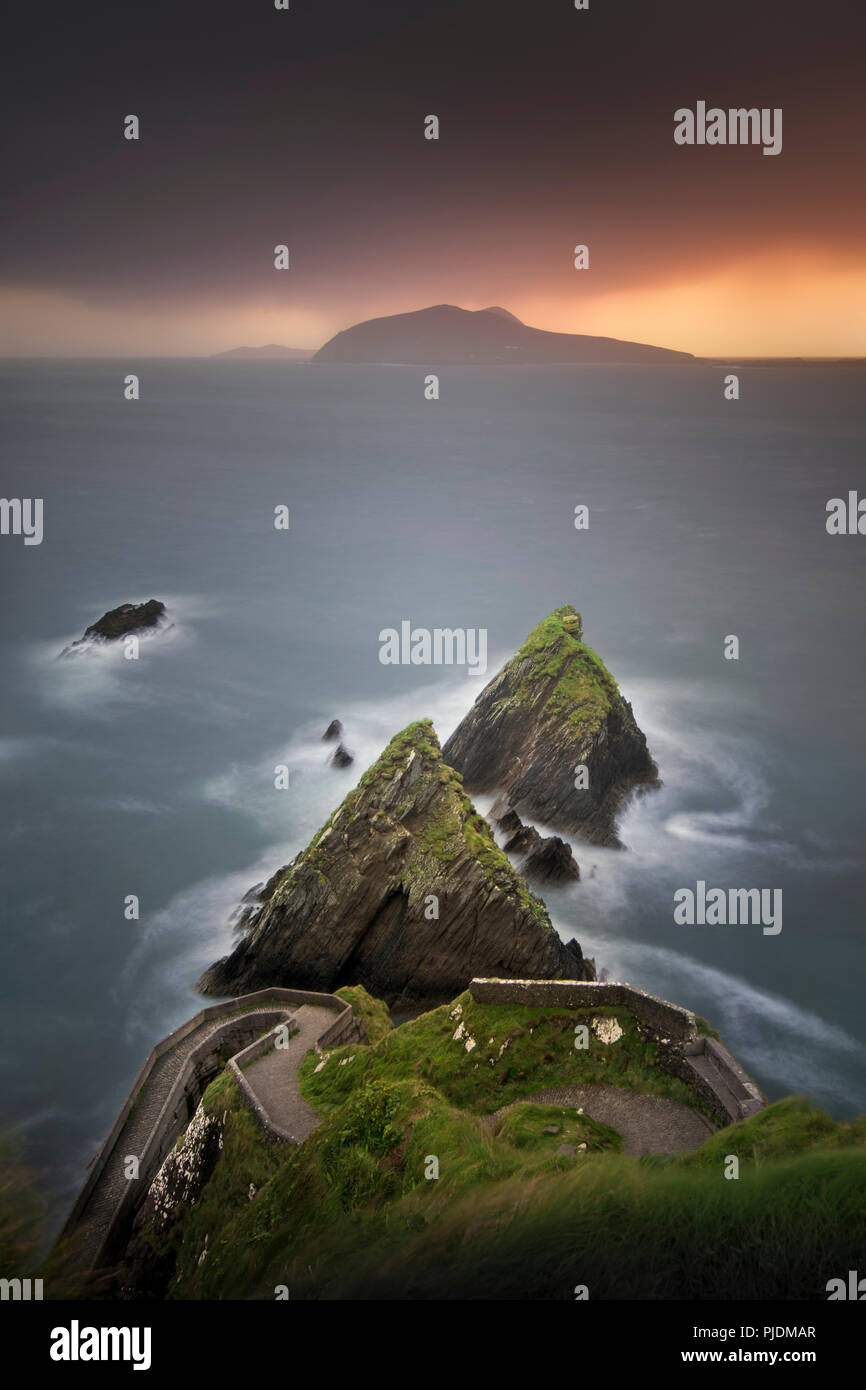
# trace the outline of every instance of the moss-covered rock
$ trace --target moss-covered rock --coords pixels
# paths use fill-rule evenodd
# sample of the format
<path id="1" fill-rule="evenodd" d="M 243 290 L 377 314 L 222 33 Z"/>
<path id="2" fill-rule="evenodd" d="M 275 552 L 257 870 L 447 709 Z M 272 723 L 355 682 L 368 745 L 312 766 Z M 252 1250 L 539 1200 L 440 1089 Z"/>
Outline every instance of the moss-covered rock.
<path id="1" fill-rule="evenodd" d="M 433 1002 L 452 997 L 476 975 L 534 978 L 595 978 L 592 963 L 584 960 L 576 941 L 563 945 L 543 906 L 494 841 L 491 830 L 464 792 L 461 776 L 444 762 L 431 721 L 421 720 L 399 732 L 297 859 L 268 885 L 271 893 L 233 953 L 206 971 L 198 986 L 208 994 L 242 993 L 267 986 L 302 987 L 327 991 L 358 983 L 391 1004 L 400 1000 Z"/>
<path id="2" fill-rule="evenodd" d="M 568 604 L 555 610 L 534 628 L 518 651 L 485 689 L 442 750 L 445 761 L 460 771 L 470 792 L 500 789 L 518 812 L 600 844 L 619 845 L 614 818 L 625 794 L 635 787 L 655 782 L 659 774 L 631 710 L 601 659 L 583 641 L 582 617 Z M 577 767 L 587 768 L 588 786 L 575 786 Z"/>

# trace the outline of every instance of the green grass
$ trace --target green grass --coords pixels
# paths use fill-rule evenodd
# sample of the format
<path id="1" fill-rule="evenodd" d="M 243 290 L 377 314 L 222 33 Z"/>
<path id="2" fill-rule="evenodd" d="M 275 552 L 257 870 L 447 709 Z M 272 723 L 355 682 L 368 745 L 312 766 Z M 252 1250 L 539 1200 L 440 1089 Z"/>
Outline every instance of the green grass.
<path id="1" fill-rule="evenodd" d="M 832 1154 L 810 1153 L 747 1172 L 735 1182 L 707 1170 L 653 1171 L 618 1155 L 596 1157 L 562 1172 L 518 1176 L 466 1192 L 444 1204 L 415 1230 L 406 1203 L 387 1226 L 372 1223 L 341 1260 L 330 1252 L 306 1274 L 297 1270 L 297 1297 L 573 1300 L 575 1285 L 587 1285 L 590 1299 L 826 1299 L 826 1281 L 861 1265 L 866 1223 L 866 1153 L 844 1151 Z"/>
<path id="2" fill-rule="evenodd" d="M 582 641 L 581 618 L 569 604 L 557 609 L 534 628 L 509 664 L 515 674 L 509 686 L 509 693 L 501 703 L 510 708 L 520 708 L 538 699 L 539 691 L 549 685 L 544 706 L 544 722 L 561 721 L 580 734 L 584 742 L 590 741 L 607 716 L 613 703 L 619 698 L 619 689 L 613 677 L 597 654 Z"/>
<path id="3" fill-rule="evenodd" d="M 828 1279 L 857 1266 L 866 1233 L 866 1153 L 862 1123 L 841 1127 L 802 1102 L 783 1103 L 709 1141 L 694 1155 L 663 1166 L 619 1154 L 615 1133 L 566 1108 L 518 1104 L 493 1127 L 450 1105 L 433 1089 L 417 1082 L 371 1083 L 333 1113 L 300 1150 L 268 1145 L 228 1082 L 221 1079 L 208 1091 L 208 1107 L 227 1118 L 218 1168 L 201 1199 L 183 1214 L 179 1264 L 169 1296 L 185 1298 L 273 1298 L 276 1285 L 288 1284 L 292 1298 L 456 1298 L 572 1299 L 575 1284 L 587 1284 L 591 1298 L 821 1298 Z M 797 1134 L 800 1151 L 743 1165 L 738 1181 L 724 1178 L 722 1155 L 740 1129 L 751 1136 Z M 585 1155 L 557 1157 L 558 1144 L 587 1142 Z M 424 1177 L 432 1157 L 438 1159 L 439 1177 Z M 562 1126 L 559 1136 L 542 1133 L 551 1122 Z M 250 1202 L 249 1181 L 259 1188 Z M 199 1264 L 206 1234 L 208 1254 Z"/>
<path id="4" fill-rule="evenodd" d="M 452 1004 L 444 1005 L 393 1031 L 373 1049 L 350 1044 L 334 1051 L 320 1072 L 314 1070 L 321 1060 L 310 1053 L 300 1067 L 301 1094 L 322 1113 L 344 1102 L 355 1088 L 373 1076 L 383 1080 L 416 1079 L 436 1088 L 452 1104 L 473 1113 L 488 1113 L 536 1091 L 559 1085 L 608 1084 L 671 1098 L 701 1109 L 701 1101 L 683 1081 L 660 1070 L 656 1040 L 643 1035 L 628 1008 L 599 1009 L 588 1013 L 558 1009 L 476 1003 L 467 990 Z M 588 1049 L 575 1049 L 575 1025 L 601 1017 L 616 1018 L 624 1034 L 616 1043 L 602 1044 L 590 1026 Z M 461 1023 L 477 1045 L 469 1052 L 453 1035 Z M 350 1064 L 338 1065 L 343 1057 L 352 1057 Z M 462 1013 L 451 1018 L 459 1004 Z"/>
<path id="5" fill-rule="evenodd" d="M 702 1036 L 707 1036 L 712 1038 L 719 1042 L 722 1041 L 718 1032 L 710 1026 L 708 1022 L 700 1016 L 695 1015 L 695 1020 L 698 1034 Z"/>
<path id="6" fill-rule="evenodd" d="M 363 986 L 343 987 L 335 991 L 336 995 L 350 1004 L 356 1017 L 362 1022 L 371 1045 L 376 1044 L 392 1030 L 392 1025 L 389 1010 L 383 1002 L 371 996 Z"/>
<path id="7" fill-rule="evenodd" d="M 532 1149 L 546 1157 L 555 1156 L 558 1147 L 565 1144 L 575 1147 L 585 1143 L 588 1153 L 611 1151 L 616 1152 L 622 1148 L 622 1138 L 616 1131 L 584 1114 L 579 1114 L 575 1108 L 517 1102 L 495 1123 L 494 1132 L 497 1138 L 505 1140 L 519 1149 Z"/>
<path id="8" fill-rule="evenodd" d="M 836 1150 L 866 1145 L 866 1115 L 848 1123 L 836 1122 L 823 1112 L 817 1109 L 805 1097 L 789 1097 L 759 1112 L 748 1119 L 719 1131 L 695 1152 L 656 1160 L 682 1167 L 721 1167 L 729 1154 L 737 1155 L 741 1163 L 755 1166 L 808 1152 Z"/>
<path id="9" fill-rule="evenodd" d="M 474 1004 L 468 994 L 395 1030 L 384 1029 L 382 1005 L 354 989 L 340 992 L 382 1027 L 374 1045 L 339 1047 L 317 1073 L 320 1058 L 310 1052 L 302 1065 L 303 1093 L 322 1115 L 322 1124 L 299 1149 L 266 1138 L 227 1072 L 208 1087 L 202 1105 L 222 1126 L 222 1147 L 210 1180 L 167 1230 L 144 1232 L 156 1259 L 174 1263 L 167 1297 L 186 1299 L 273 1298 L 277 1285 L 288 1285 L 291 1298 L 569 1299 L 585 1283 L 591 1299 L 823 1298 L 827 1281 L 859 1266 L 866 1232 L 866 1118 L 839 1124 L 801 1098 L 792 1097 L 719 1132 L 690 1154 L 634 1158 L 621 1153 L 621 1136 L 570 1106 L 533 1104 L 524 1097 L 552 1085 L 598 1081 L 683 1098 L 684 1084 L 659 1070 L 654 1047 L 624 1008 L 597 1011 L 620 1022 L 624 1036 L 605 1045 L 590 1031 L 591 1047 L 581 1052 L 572 1046 L 579 1011 Z M 460 1023 L 477 1042 L 470 1052 L 452 1036 Z M 740 1156 L 739 1178 L 725 1177 L 731 1153 Z M 579 1151 L 560 1156 L 562 1143 Z"/>

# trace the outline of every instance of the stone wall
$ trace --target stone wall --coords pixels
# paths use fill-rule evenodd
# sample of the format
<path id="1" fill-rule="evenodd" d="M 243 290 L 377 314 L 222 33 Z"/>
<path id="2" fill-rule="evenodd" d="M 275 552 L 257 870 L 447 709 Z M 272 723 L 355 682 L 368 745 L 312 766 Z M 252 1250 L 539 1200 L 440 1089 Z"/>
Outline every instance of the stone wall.
<path id="1" fill-rule="evenodd" d="M 764 1108 L 766 1102 L 757 1086 L 723 1045 L 710 1037 L 700 1037 L 693 1042 L 660 1052 L 661 1064 L 695 1090 L 709 1107 L 722 1127 L 749 1117 Z"/>
<path id="2" fill-rule="evenodd" d="M 207 1086 L 221 1072 L 232 1055 L 245 1045 L 251 1037 L 265 1028 L 272 1039 L 274 1027 L 290 1018 L 288 1009 L 263 1010 L 228 1020 L 191 1052 L 170 1091 L 139 1157 L 139 1181 L 127 1183 L 106 1234 L 104 1246 L 105 1257 L 109 1259 L 122 1252 L 137 1207 L 156 1175 L 164 1159 L 188 1124 Z"/>
<path id="3" fill-rule="evenodd" d="M 245 1007 L 251 1009 L 274 998 L 276 991 L 262 990 L 250 995 L 226 1001 L 203 1009 L 175 1029 L 151 1048 L 133 1082 L 108 1134 L 88 1167 L 87 1175 L 61 1232 L 61 1239 L 77 1221 L 104 1169 L 107 1161 L 133 1108 L 157 1061 L 167 1052 L 174 1047 L 206 1020 L 215 1020 L 236 1013 Z"/>
<path id="4" fill-rule="evenodd" d="M 560 1007 L 585 1010 L 601 1007 L 625 1007 L 659 1039 L 659 1065 L 688 1084 L 708 1107 L 722 1127 L 748 1117 L 765 1107 L 766 1102 L 759 1089 L 724 1046 L 714 1039 L 698 1035 L 695 1016 L 692 1012 L 625 983 L 473 979 L 469 988 L 474 1001 L 483 1004 L 518 1004 L 539 1007 Z"/>
<path id="5" fill-rule="evenodd" d="M 364 1031 L 347 1002 L 335 995 L 279 988 L 265 989 L 204 1008 L 154 1045 L 145 1059 L 106 1138 L 92 1162 L 81 1189 L 60 1232 L 60 1241 L 73 1234 L 100 1180 L 130 1114 L 144 1092 L 157 1061 L 203 1024 L 217 1025 L 188 1056 L 167 1095 L 139 1156 L 139 1181 L 126 1183 L 120 1201 L 106 1218 L 94 1262 L 109 1260 L 122 1246 L 136 1208 L 168 1152 L 187 1125 L 207 1085 L 235 1055 L 264 1033 L 264 1047 L 271 1046 L 274 1026 L 291 1019 L 292 1009 L 307 1003 L 335 1010 L 335 1020 L 321 1037 L 331 1042 L 337 1034 L 340 1041 L 366 1040 Z"/>
<path id="6" fill-rule="evenodd" d="M 573 1009 L 607 1007 L 627 1007 L 642 1023 L 661 1036 L 680 1041 L 690 1041 L 698 1037 L 695 1015 L 687 1010 L 625 983 L 607 982 L 516 980 L 475 978 L 468 987 L 475 1002 L 495 1004 L 513 1003 L 541 1007 L 563 1007 Z"/>

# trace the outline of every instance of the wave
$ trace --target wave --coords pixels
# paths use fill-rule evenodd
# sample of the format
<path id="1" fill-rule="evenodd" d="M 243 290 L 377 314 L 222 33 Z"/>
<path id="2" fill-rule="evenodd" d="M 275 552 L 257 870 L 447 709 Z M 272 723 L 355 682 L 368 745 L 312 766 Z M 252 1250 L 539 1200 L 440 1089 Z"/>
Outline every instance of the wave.
<path id="1" fill-rule="evenodd" d="M 713 731 L 714 709 L 696 690 L 655 681 L 631 687 L 636 716 L 661 767 L 664 783 L 658 790 L 629 800 L 620 820 L 628 850 L 620 851 L 574 842 L 582 876 L 580 883 L 545 892 L 554 922 L 564 939 L 576 933 L 586 954 L 595 955 L 608 977 L 624 978 L 708 1015 L 742 1062 L 783 1092 L 804 1089 L 849 1109 L 859 1081 L 851 1076 L 853 1062 L 862 1063 L 863 1046 L 841 1029 L 787 999 L 679 951 L 621 936 L 621 922 L 635 920 L 638 906 L 657 901 L 671 914 L 670 881 L 673 868 L 683 883 L 692 875 L 730 880 L 734 854 L 741 878 L 743 851 L 805 867 L 803 848 L 764 820 L 769 798 L 768 779 L 753 740 Z M 127 1021 L 130 1037 L 157 1037 L 203 1005 L 191 986 L 203 969 L 235 944 L 231 916 L 244 894 L 301 850 L 397 732 L 416 719 L 429 716 L 443 742 L 477 698 L 477 683 L 468 677 L 431 683 L 384 699 L 357 701 L 340 709 L 323 697 L 320 716 L 252 762 L 232 765 L 188 790 L 193 799 L 229 808 L 267 826 L 269 845 L 249 867 L 207 879 L 178 894 L 146 923 L 122 983 L 135 1003 Z M 323 731 L 335 716 L 344 723 L 343 741 L 355 758 L 346 770 L 329 766 L 335 744 L 322 742 Z M 279 792 L 273 786 L 277 763 L 290 768 L 290 788 Z M 729 801 L 722 809 L 684 808 L 684 800 Z M 478 809 L 486 815 L 494 793 L 477 798 Z"/>
<path id="2" fill-rule="evenodd" d="M 439 741 L 443 743 L 463 717 L 478 693 L 477 680 L 467 677 L 458 682 L 434 683 L 384 699 L 355 702 L 348 710 L 334 709 L 329 699 L 321 699 L 322 719 L 302 725 L 289 739 L 252 762 L 234 765 L 205 780 L 197 790 L 203 800 L 246 813 L 272 828 L 276 817 L 281 825 L 297 828 L 298 834 L 314 833 L 398 732 L 417 719 L 431 718 Z M 339 718 L 345 727 L 341 740 L 355 759 L 350 767 L 340 770 L 329 764 L 337 743 L 324 743 L 321 737 L 332 718 Z M 285 765 L 289 771 L 289 787 L 281 793 L 274 789 L 275 767 Z"/>
<path id="3" fill-rule="evenodd" d="M 739 1060 L 785 1092 L 804 1092 L 832 1100 L 834 1104 L 866 1108 L 866 1087 L 863 1080 L 866 1047 L 842 1028 L 784 997 L 758 987 L 746 979 L 711 966 L 687 954 L 626 939 L 605 938 L 604 942 L 581 938 L 588 955 L 593 949 L 605 951 L 606 976 L 657 992 L 708 1017 Z"/>

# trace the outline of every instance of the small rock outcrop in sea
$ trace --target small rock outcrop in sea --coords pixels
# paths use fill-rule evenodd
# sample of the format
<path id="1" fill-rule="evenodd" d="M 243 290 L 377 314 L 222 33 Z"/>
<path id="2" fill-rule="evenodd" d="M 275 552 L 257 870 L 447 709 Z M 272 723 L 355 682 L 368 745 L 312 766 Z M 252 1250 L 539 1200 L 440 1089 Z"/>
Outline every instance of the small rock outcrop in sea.
<path id="1" fill-rule="evenodd" d="M 100 619 L 85 630 L 84 639 L 117 640 L 131 633 L 157 626 L 164 616 L 166 611 L 164 603 L 154 599 L 138 605 L 127 603 L 107 612 Z"/>
<path id="2" fill-rule="evenodd" d="M 348 983 L 360 983 L 387 1002 L 418 1001 L 437 1003 L 453 997 L 476 975 L 548 979 L 595 979 L 594 963 L 584 959 L 577 942 L 562 943 L 544 907 L 493 840 L 490 829 L 465 794 L 460 776 L 445 764 L 430 720 L 423 720 L 398 734 L 305 850 L 267 886 L 270 894 L 234 951 L 205 972 L 197 986 L 208 995 L 242 994 L 268 985 L 331 991 Z"/>
<path id="3" fill-rule="evenodd" d="M 571 846 L 559 836 L 540 838 L 538 845 L 531 850 L 521 865 L 521 869 L 525 876 L 532 881 L 544 884 L 555 884 L 579 879 L 579 867 L 573 856 Z"/>
<path id="4" fill-rule="evenodd" d="M 535 827 L 524 825 L 515 811 L 511 808 L 505 809 L 506 804 L 501 797 L 488 812 L 489 819 L 506 837 L 504 848 L 507 855 L 517 859 L 520 870 L 528 879 L 541 883 L 554 884 L 580 879 L 579 867 L 574 858 L 571 846 L 559 836 L 542 837 Z"/>
<path id="5" fill-rule="evenodd" d="M 286 872 L 289 865 L 285 865 L 276 871 L 271 877 L 266 884 L 258 884 L 249 889 L 232 915 L 232 920 L 236 930 L 243 932 L 248 931 L 252 924 L 260 914 L 264 906 L 269 900 L 279 881 Z"/>
<path id="6" fill-rule="evenodd" d="M 340 739 L 344 731 L 344 727 L 340 720 L 335 718 L 329 724 L 325 732 L 322 736 L 322 741 L 332 741 Z"/>
<path id="7" fill-rule="evenodd" d="M 620 847 L 614 819 L 625 795 L 635 788 L 658 782 L 658 771 L 628 703 L 598 656 L 582 640 L 582 618 L 569 604 L 554 611 L 535 628 L 516 654 L 483 690 L 470 711 L 443 747 L 443 760 L 462 773 L 467 789 L 473 793 L 499 789 L 515 811 L 597 844 Z M 585 768 L 587 785 L 582 787 L 580 768 Z"/>
<path id="8" fill-rule="evenodd" d="M 116 641 L 126 636 L 159 626 L 165 616 L 166 611 L 165 604 L 154 599 L 140 604 L 125 603 L 107 612 L 96 622 L 87 627 L 83 636 L 63 651 L 62 655 L 83 647 L 85 643 Z"/>
<path id="9" fill-rule="evenodd" d="M 331 765 L 338 768 L 344 768 L 351 765 L 354 761 L 354 757 L 345 747 L 341 741 L 330 760 Z"/>

